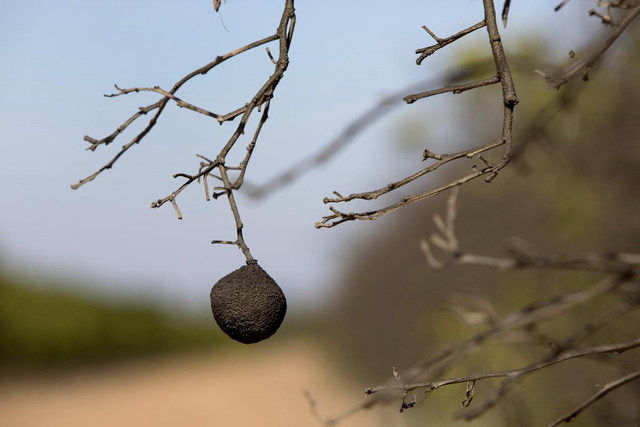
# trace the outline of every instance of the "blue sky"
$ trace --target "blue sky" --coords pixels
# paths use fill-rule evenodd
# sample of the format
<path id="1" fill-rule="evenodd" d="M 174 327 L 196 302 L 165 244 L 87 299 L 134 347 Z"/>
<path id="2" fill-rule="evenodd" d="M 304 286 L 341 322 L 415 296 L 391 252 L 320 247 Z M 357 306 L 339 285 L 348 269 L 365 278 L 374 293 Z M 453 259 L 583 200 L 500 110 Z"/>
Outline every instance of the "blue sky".
<path id="1" fill-rule="evenodd" d="M 209 0 L 96 0 L 24 1 L 0 3 L 0 124 L 2 131 L 0 142 L 0 258 L 6 266 L 89 280 L 90 292 L 117 295 L 155 294 L 197 307 L 206 307 L 209 288 L 219 278 L 243 264 L 242 254 L 231 246 L 211 246 L 211 239 L 234 239 L 232 218 L 225 201 L 205 202 L 200 186 L 185 192 L 179 200 L 185 220 L 178 221 L 169 205 L 157 210 L 148 208 L 151 201 L 169 194 L 179 183 L 170 175 L 197 169 L 196 153 L 215 155 L 233 126 L 219 126 L 206 118 L 174 107 L 167 109 L 157 128 L 110 170 L 75 192 L 68 186 L 102 166 L 133 133 L 95 152 L 85 151 L 84 135 L 103 138 L 138 108 L 158 99 L 148 93 L 108 99 L 101 95 L 112 92 L 114 82 L 123 87 L 159 85 L 168 88 L 184 75 L 221 54 L 273 33 L 279 19 L 281 1 L 228 0 L 216 15 Z M 275 95 L 269 119 L 254 156 L 246 179 L 257 184 L 323 146 L 352 119 L 384 95 L 442 71 L 456 49 L 439 53 L 417 68 L 413 51 L 432 42 L 420 27 L 425 24 L 443 37 L 481 20 L 481 1 L 297 1 L 297 29 L 291 52 L 291 64 Z M 326 299 L 357 244 L 390 222 L 346 224 L 330 230 L 315 230 L 312 225 L 328 211 L 320 200 L 336 189 L 346 193 L 371 189 L 386 182 L 420 166 L 421 142 L 402 152 L 394 139 L 403 120 L 428 116 L 447 130 L 445 108 L 450 104 L 450 97 L 402 108 L 364 133 L 327 167 L 313 172 L 263 202 L 239 197 L 246 238 L 254 255 L 294 302 L 307 303 Z M 273 69 L 263 49 L 256 49 L 195 80 L 179 94 L 185 100 L 221 113 L 244 104 Z M 553 14 L 554 2 L 515 2 L 504 43 L 562 30 L 583 7 L 570 4 L 564 14 Z M 575 46 L 580 27 L 561 38 L 567 49 Z M 430 143 L 446 151 L 446 137 Z"/>

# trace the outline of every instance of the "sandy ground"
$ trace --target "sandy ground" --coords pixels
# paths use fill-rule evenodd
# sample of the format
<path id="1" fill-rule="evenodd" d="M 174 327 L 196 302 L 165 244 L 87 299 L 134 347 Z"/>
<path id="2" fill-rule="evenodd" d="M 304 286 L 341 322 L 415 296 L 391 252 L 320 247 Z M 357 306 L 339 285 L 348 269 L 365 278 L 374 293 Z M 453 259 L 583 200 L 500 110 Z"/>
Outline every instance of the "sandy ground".
<path id="1" fill-rule="evenodd" d="M 239 426 L 274 427 L 297 426 L 321 426 L 320 422 L 312 416 L 302 392 L 306 389 L 310 390 L 317 401 L 320 413 L 335 414 L 358 402 L 363 390 L 348 383 L 336 373 L 318 346 L 309 341 L 300 341 L 238 347 L 234 350 L 134 364 L 96 372 L 78 373 L 56 378 L 24 380 L 0 383 L 0 427 L 112 427 Z M 389 425 L 379 420 L 376 412 L 362 412 L 339 425 L 351 427 Z"/>

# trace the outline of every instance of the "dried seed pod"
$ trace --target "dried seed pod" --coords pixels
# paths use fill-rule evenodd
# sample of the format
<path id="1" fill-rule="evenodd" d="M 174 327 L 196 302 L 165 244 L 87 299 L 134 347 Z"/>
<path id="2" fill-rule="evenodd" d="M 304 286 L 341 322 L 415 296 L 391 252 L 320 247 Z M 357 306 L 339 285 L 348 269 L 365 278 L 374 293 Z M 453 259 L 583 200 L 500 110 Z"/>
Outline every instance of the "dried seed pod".
<path id="1" fill-rule="evenodd" d="M 280 286 L 256 263 L 243 266 L 222 278 L 213 286 L 210 294 L 212 313 L 217 324 L 228 336 L 235 340 L 245 344 L 256 343 L 269 337 L 275 333 L 281 324 L 285 316 L 287 306 L 285 297 Z"/>

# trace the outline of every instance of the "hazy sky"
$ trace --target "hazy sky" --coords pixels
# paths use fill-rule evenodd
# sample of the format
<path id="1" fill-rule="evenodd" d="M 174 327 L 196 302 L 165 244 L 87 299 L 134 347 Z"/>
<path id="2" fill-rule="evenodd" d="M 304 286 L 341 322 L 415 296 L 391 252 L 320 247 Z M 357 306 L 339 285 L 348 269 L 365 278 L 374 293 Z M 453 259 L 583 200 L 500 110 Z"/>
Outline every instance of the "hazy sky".
<path id="1" fill-rule="evenodd" d="M 114 82 L 122 87 L 159 85 L 167 89 L 181 77 L 226 52 L 273 33 L 278 23 L 282 1 L 230 0 L 222 5 L 220 14 L 214 13 L 210 0 L 47 0 L 0 1 L 0 196 L 0 258 L 8 267 L 34 270 L 46 274 L 85 278 L 99 293 L 147 293 L 155 289 L 161 297 L 206 307 L 210 287 L 217 279 L 243 264 L 242 254 L 232 246 L 211 246 L 211 239 L 235 239 L 232 218 L 225 200 L 206 202 L 198 185 L 178 198 L 185 219 L 178 221 L 169 205 L 154 211 L 149 202 L 167 195 L 181 183 L 170 175 L 197 170 L 196 153 L 214 156 L 234 128 L 233 122 L 221 127 L 208 118 L 170 105 L 152 133 L 95 181 L 74 192 L 68 186 L 97 169 L 135 134 L 129 131 L 112 145 L 89 153 L 83 135 L 102 139 L 141 106 L 156 102 L 157 96 L 144 94 L 108 99 L 101 95 L 112 92 Z M 297 1 L 297 27 L 289 68 L 276 93 L 267 122 L 246 179 L 257 184 L 326 144 L 352 119 L 384 95 L 441 72 L 455 49 L 438 54 L 416 67 L 414 50 L 432 43 L 420 26 L 426 24 L 443 37 L 481 20 L 481 0 L 448 1 Z M 313 172 L 263 202 L 239 197 L 247 241 L 260 264 L 279 282 L 293 302 L 324 300 L 348 260 L 354 258 L 353 247 L 389 222 L 344 224 L 332 230 L 317 230 L 312 227 L 328 210 L 320 201 L 335 189 L 345 193 L 368 190 L 406 174 L 396 165 L 419 169 L 423 142 L 398 150 L 398 125 L 411 118 L 428 117 L 423 126 L 441 123 L 446 128 L 445 99 L 405 107 L 363 134 L 329 166 Z M 225 63 L 203 77 L 196 78 L 177 96 L 222 114 L 244 104 L 274 69 L 262 47 Z M 515 2 L 504 39 L 507 46 L 524 34 L 533 38 L 562 28 L 579 9 L 570 3 L 563 15 L 552 13 L 556 2 Z M 451 141 L 438 132 L 431 146 L 446 151 Z M 240 143 L 235 152 L 242 154 L 246 143 Z M 474 40 L 483 41 L 483 29 Z"/>

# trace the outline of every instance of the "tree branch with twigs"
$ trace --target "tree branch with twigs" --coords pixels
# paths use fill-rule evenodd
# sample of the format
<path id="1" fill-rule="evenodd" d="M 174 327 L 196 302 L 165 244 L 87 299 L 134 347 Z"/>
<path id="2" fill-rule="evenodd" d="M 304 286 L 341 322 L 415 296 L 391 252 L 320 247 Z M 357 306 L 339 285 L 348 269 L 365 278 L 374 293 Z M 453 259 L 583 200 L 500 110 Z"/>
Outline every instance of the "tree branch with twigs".
<path id="1" fill-rule="evenodd" d="M 446 386 L 467 383 L 463 407 L 455 416 L 469 421 L 482 415 L 500 403 L 525 377 L 554 365 L 578 358 L 607 355 L 617 356 L 640 346 L 640 336 L 624 342 L 579 347 L 586 339 L 615 320 L 640 308 L 639 301 L 634 296 L 640 292 L 640 254 L 625 253 L 605 254 L 585 254 L 549 256 L 535 254 L 520 240 L 512 248 L 513 258 L 499 258 L 466 253 L 460 248 L 455 230 L 458 188 L 449 195 L 445 217 L 434 214 L 433 222 L 438 232 L 420 243 L 426 261 L 431 268 L 439 269 L 464 264 L 479 265 L 502 271 L 528 269 L 582 270 L 607 274 L 603 279 L 580 291 L 562 294 L 528 304 L 499 320 L 495 318 L 495 314 L 479 301 L 461 296 L 454 306 L 466 305 L 460 312 L 460 320 L 466 322 L 479 317 L 485 319 L 489 327 L 465 340 L 456 343 L 417 363 L 400 376 L 394 367 L 393 374 L 386 385 L 365 388 L 366 399 L 336 416 L 322 417 L 314 406 L 314 415 L 326 425 L 335 425 L 357 412 L 398 399 L 400 413 L 416 406 L 418 393 L 424 394 Z M 507 340 L 516 333 L 524 334 L 534 344 L 546 346 L 549 350 L 548 355 L 519 368 L 475 373 L 444 379 L 434 379 L 442 376 L 482 346 Z M 544 336 L 542 340 L 535 333 L 540 327 L 554 318 L 568 314 L 593 300 L 611 297 L 618 299 L 618 303 L 604 310 L 563 340 Z M 474 386 L 477 382 L 498 378 L 503 379 L 496 391 L 486 399 L 476 394 Z M 590 404 L 604 397 L 611 389 L 606 388 L 572 416 L 575 417 Z M 615 388 L 623 386 L 636 378 L 633 374 L 616 384 Z M 447 260 L 437 259 L 432 246 L 447 256 Z M 474 398 L 482 401 L 474 407 L 469 407 Z M 308 402 L 314 401 L 307 395 Z"/>
<path id="2" fill-rule="evenodd" d="M 259 187 L 245 181 L 248 167 L 264 126 L 277 88 L 289 65 L 289 51 L 296 23 L 294 0 L 286 0 L 276 32 L 218 57 L 181 78 L 169 89 L 156 86 L 125 88 L 115 86 L 116 92 L 105 96 L 112 98 L 148 93 L 158 96 L 158 100 L 135 111 L 110 134 L 100 139 L 84 136 L 90 151 L 101 149 L 122 138 L 126 130 L 144 116 L 150 116 L 145 127 L 121 146 L 110 160 L 92 173 L 70 187 L 78 189 L 113 167 L 130 149 L 146 140 L 170 104 L 235 129 L 227 141 L 213 154 L 197 154 L 198 162 L 193 171 L 172 174 L 181 181 L 171 193 L 152 202 L 152 209 L 171 204 L 178 219 L 183 219 L 178 200 L 186 188 L 196 183 L 203 186 L 205 201 L 226 197 L 235 224 L 236 238 L 231 240 L 214 239 L 210 243 L 235 246 L 242 251 L 248 265 L 256 262 L 243 235 L 244 226 L 235 195 L 242 187 L 254 196 L 263 196 L 283 187 L 334 156 L 360 132 L 399 105 L 408 105 L 441 94 L 457 94 L 500 85 L 501 127 L 493 136 L 481 141 L 475 140 L 470 148 L 439 154 L 426 148 L 421 154 L 426 166 L 373 190 L 346 194 L 336 191 L 322 201 L 329 206 L 330 213 L 314 224 L 316 228 L 331 228 L 348 221 L 373 220 L 437 195 L 449 192 L 445 216 L 432 217 L 436 232 L 428 239 L 421 240 L 420 246 L 427 264 L 435 270 L 464 265 L 481 266 L 498 271 L 541 270 L 596 272 L 598 278 L 582 289 L 531 302 L 500 317 L 490 304 L 464 295 L 451 302 L 451 309 L 460 321 L 474 328 L 471 337 L 449 345 L 402 372 L 394 368 L 387 384 L 366 388 L 364 401 L 331 418 L 321 416 L 311 395 L 306 394 L 313 415 L 326 425 L 334 425 L 357 412 L 383 403 L 396 402 L 402 412 L 415 407 L 419 400 L 413 396 L 456 384 L 466 384 L 462 408 L 455 416 L 467 420 L 475 419 L 498 405 L 527 378 L 554 365 L 565 365 L 576 359 L 625 361 L 626 356 L 640 345 L 640 338 L 592 345 L 584 342 L 595 333 L 636 310 L 640 304 L 640 254 L 629 252 L 540 253 L 522 240 L 512 240 L 505 256 L 495 256 L 463 250 L 456 233 L 457 197 L 460 188 L 481 178 L 490 183 L 527 147 L 527 140 L 518 140 L 514 132 L 515 107 L 519 102 L 512 73 L 518 58 L 506 54 L 493 0 L 483 0 L 483 16 L 479 21 L 449 36 L 439 37 L 426 25 L 422 28 L 435 43 L 415 50 L 417 66 L 442 49 L 482 29 L 486 31 L 489 60 L 443 74 L 435 89 L 424 83 L 413 85 L 386 97 L 359 116 L 324 148 Z M 591 43 L 582 56 L 571 52 L 569 64 L 554 73 L 537 72 L 553 87 L 562 91 L 549 103 L 544 105 L 530 122 L 529 131 L 544 132 L 544 127 L 557 110 L 573 102 L 578 91 L 568 87 L 570 83 L 587 77 L 616 41 L 632 26 L 640 12 L 638 1 L 601 2 L 587 13 L 602 22 L 608 32 L 605 38 Z M 196 105 L 178 94 L 182 88 L 234 57 L 263 46 L 275 69 L 251 98 L 231 111 L 221 111 Z M 465 361 L 471 353 L 491 343 L 505 342 L 517 335 L 526 338 L 530 344 L 547 349 L 547 353 L 513 369 L 486 370 L 453 376 L 451 371 Z M 408 186 L 466 159 L 476 161 L 471 169 L 431 188 L 397 198 L 381 207 L 355 212 L 337 208 L 359 200 L 368 202 L 399 193 Z M 584 304 L 609 298 L 615 302 L 564 337 L 552 337 L 541 333 L 539 329 L 553 319 L 572 314 Z M 551 425 L 571 421 L 594 403 L 638 378 L 637 367 L 622 366 L 626 371 Z M 244 157 L 238 164 L 227 164 L 227 156 L 242 141 L 246 141 Z M 500 380 L 493 394 L 485 396 L 477 391 L 476 383 Z M 500 17 L 505 27 L 513 2 L 505 0 Z M 274 58 L 269 46 L 277 43 L 278 55 Z M 248 130 L 250 119 L 257 116 L 255 127 Z M 215 0 L 212 5 L 217 12 L 223 2 Z M 566 0 L 556 6 L 556 12 L 570 2 Z"/>
<path id="3" fill-rule="evenodd" d="M 380 120 L 388 113 L 402 104 L 409 105 L 421 99 L 445 93 L 458 94 L 475 89 L 500 83 L 498 75 L 474 82 L 463 82 L 464 78 L 487 72 L 489 68 L 483 60 L 443 73 L 442 77 L 416 84 L 385 97 L 356 117 L 333 139 L 317 152 L 301 160 L 260 185 L 248 183 L 247 194 L 256 198 L 262 198 L 291 184 L 313 169 L 324 165 L 334 157 L 363 131 Z M 372 201 L 397 190 L 432 173 L 449 162 L 465 159 L 478 159 L 484 164 L 483 168 L 474 167 L 473 173 L 447 185 L 440 186 L 422 194 L 403 197 L 399 202 L 377 210 L 347 213 L 330 206 L 333 214 L 316 223 L 316 228 L 328 228 L 352 220 L 374 220 L 403 207 L 436 195 L 487 174 L 491 165 L 486 158 L 486 154 L 505 144 L 500 138 L 489 143 L 456 153 L 440 154 L 424 149 L 423 161 L 436 160 L 433 164 L 417 172 L 378 189 L 344 196 L 335 190 L 334 197 L 325 197 L 322 201 L 326 204 L 347 203 L 354 200 Z M 552 64 L 532 64 L 525 58 L 509 55 L 509 70 L 529 71 L 533 69 L 553 86 L 559 89 L 583 74 L 579 71 L 587 71 L 597 63 L 618 38 L 625 32 L 637 14 L 633 2 L 615 2 L 606 4 L 608 16 L 612 15 L 611 9 L 629 10 L 605 41 L 594 41 L 586 50 L 592 52 L 587 58 L 579 57 L 572 51 L 569 55 L 575 62 L 548 75 L 540 68 L 554 68 Z M 522 134 L 533 134 L 533 128 L 542 133 L 559 108 L 567 108 L 580 92 L 575 87 L 565 88 L 535 115 Z M 485 19 L 451 36 L 440 38 L 426 26 L 422 28 L 435 40 L 435 44 L 416 50 L 418 65 L 434 53 L 469 34 L 487 26 Z M 528 140 L 519 140 L 517 144 L 512 144 L 511 158 L 517 158 L 526 148 Z M 422 90 L 431 82 L 442 80 L 444 85 L 436 89 Z M 504 3 L 502 14 L 503 24 L 507 20 L 511 1 Z M 565 1 L 554 10 L 559 11 L 569 1 Z"/>
<path id="4" fill-rule="evenodd" d="M 172 177 L 186 180 L 181 185 L 168 195 L 151 203 L 151 208 L 158 208 L 167 203 L 171 204 L 175 211 L 178 219 L 182 219 L 182 213 L 177 202 L 178 196 L 194 182 L 203 183 L 206 201 L 211 200 L 211 189 L 216 200 L 220 195 L 226 195 L 236 224 L 236 239 L 232 241 L 226 240 L 213 240 L 212 244 L 229 244 L 237 246 L 245 256 L 247 263 L 255 262 L 243 236 L 243 225 L 235 198 L 234 193 L 242 187 L 246 171 L 263 126 L 268 119 L 269 106 L 275 91 L 289 65 L 289 50 L 293 37 L 296 21 L 294 0 L 286 0 L 278 27 L 274 34 L 248 44 L 223 55 L 218 56 L 211 62 L 191 72 L 175 83 L 170 90 L 165 90 L 158 86 L 129 88 L 123 89 L 116 85 L 117 93 L 104 96 L 111 97 L 123 96 L 143 92 L 155 93 L 161 96 L 160 100 L 145 107 L 141 107 L 112 133 L 99 140 L 86 135 L 84 139 L 91 145 L 86 149 L 94 151 L 102 145 L 107 146 L 116 140 L 130 125 L 143 116 L 155 112 L 144 129 L 123 145 L 114 157 L 95 172 L 70 187 L 76 189 L 92 181 L 103 172 L 112 168 L 119 159 L 130 149 L 141 142 L 154 128 L 168 104 L 173 101 L 177 106 L 211 118 L 221 125 L 239 118 L 235 131 L 213 159 L 197 154 L 201 161 L 196 173 L 176 173 Z M 266 45 L 273 42 L 277 42 L 279 54 L 275 60 L 267 46 L 267 54 L 274 66 L 274 71 L 250 100 L 240 107 L 230 112 L 223 114 L 215 113 L 183 100 L 176 95 L 180 89 L 196 77 L 205 75 L 224 62 L 258 47 Z M 238 166 L 227 165 L 227 156 L 244 135 L 250 118 L 255 111 L 261 112 L 260 119 L 246 148 L 246 155 Z M 208 186 L 210 178 L 220 181 L 221 185 L 213 187 Z M 232 180 L 227 173 L 231 170 L 238 172 L 238 177 Z M 221 5 L 218 0 L 214 5 L 216 12 Z"/>
<path id="5" fill-rule="evenodd" d="M 432 164 L 402 179 L 390 183 L 375 190 L 345 195 L 337 191 L 333 192 L 334 197 L 324 197 L 323 203 L 332 205 L 328 209 L 332 212 L 315 223 L 316 228 L 330 228 L 346 222 L 357 220 L 375 220 L 389 213 L 439 194 L 459 185 L 465 184 L 483 176 L 487 183 L 496 178 L 499 172 L 510 163 L 518 149 L 514 142 L 513 128 L 514 108 L 518 102 L 509 61 L 505 52 L 498 27 L 493 0 L 482 1 L 485 15 L 483 20 L 448 37 L 440 38 L 426 26 L 423 27 L 436 43 L 427 47 L 415 50 L 419 57 L 415 62 L 419 65 L 432 54 L 481 28 L 486 28 L 490 48 L 495 65 L 495 74 L 480 80 L 449 85 L 404 96 L 404 101 L 409 104 L 419 100 L 446 93 L 457 94 L 500 83 L 503 108 L 503 123 L 500 137 L 493 141 L 456 153 L 440 154 L 425 149 L 424 160 L 433 160 Z M 589 72 L 640 13 L 640 4 L 632 2 L 600 2 L 607 10 L 605 16 L 590 9 L 589 15 L 601 17 L 604 23 L 614 28 L 604 41 L 594 41 L 585 56 L 578 56 L 572 51 L 570 55 L 573 61 L 560 71 L 549 75 L 541 71 L 537 70 L 556 90 L 579 76 L 586 80 Z M 372 201 L 391 193 L 434 172 L 448 163 L 464 159 L 479 159 L 484 166 L 474 166 L 471 172 L 455 180 L 421 193 L 401 197 L 398 201 L 380 208 L 356 212 L 349 212 L 338 209 L 335 205 L 356 200 Z M 501 160 L 493 162 L 487 159 L 487 154 L 501 147 L 503 148 Z M 505 1 L 501 19 L 506 23 L 511 1 Z M 613 14 L 612 10 L 624 11 L 618 22 L 612 18 Z M 566 2 L 555 9 L 559 11 Z"/>
<path id="6" fill-rule="evenodd" d="M 325 204 L 335 204 L 347 202 L 357 199 L 366 200 L 374 200 L 381 196 L 396 190 L 438 169 L 449 162 L 460 159 L 480 158 L 486 166 L 476 169 L 469 174 L 449 183 L 419 194 L 403 197 L 397 202 L 375 210 L 359 212 L 343 212 L 332 206 L 329 208 L 333 214 L 325 216 L 314 225 L 318 228 L 330 228 L 345 222 L 356 220 L 374 220 L 398 209 L 441 193 L 453 187 L 484 177 L 487 182 L 492 181 L 505 166 L 510 163 L 513 155 L 513 125 L 514 109 L 518 101 L 511 73 L 499 32 L 493 0 L 483 0 L 484 12 L 484 20 L 445 39 L 438 38 L 427 26 L 425 29 L 437 44 L 417 51 L 420 55 L 417 62 L 421 63 L 424 58 L 438 49 L 458 40 L 480 28 L 486 27 L 488 40 L 495 67 L 495 75 L 482 80 L 444 87 L 437 89 L 405 96 L 404 100 L 408 103 L 443 93 L 458 93 L 500 83 L 502 96 L 503 112 L 503 125 L 500 137 L 496 140 L 471 149 L 451 154 L 437 154 L 429 152 L 424 158 L 438 160 L 424 169 L 379 189 L 362 193 L 355 193 L 345 196 L 334 190 L 335 197 L 322 199 Z M 494 163 L 490 162 L 480 155 L 486 152 L 504 146 L 501 161 Z"/>
<path id="7" fill-rule="evenodd" d="M 564 294 L 527 305 L 499 321 L 494 319 L 491 327 L 447 348 L 420 362 L 400 376 L 396 368 L 386 385 L 366 388 L 366 399 L 334 416 L 328 417 L 320 415 L 312 398 L 307 394 L 308 403 L 313 402 L 313 414 L 323 425 L 336 425 L 360 411 L 397 401 L 401 413 L 415 407 L 419 400 L 412 393 L 424 394 L 441 387 L 454 384 L 467 384 L 462 407 L 455 417 L 469 421 L 485 414 L 513 392 L 529 375 L 577 358 L 586 357 L 613 365 L 622 361 L 620 368 L 626 374 L 610 382 L 573 410 L 549 425 L 553 426 L 572 421 L 594 403 L 603 399 L 616 389 L 630 384 L 638 377 L 636 360 L 606 356 L 636 349 L 640 344 L 637 337 L 624 342 L 587 346 L 579 346 L 596 332 L 609 326 L 615 321 L 637 311 L 640 304 L 637 296 L 640 289 L 640 254 L 625 252 L 550 254 L 536 252 L 523 241 L 513 240 L 508 249 L 510 256 L 498 257 L 465 252 L 459 246 L 454 227 L 458 188 L 482 175 L 475 167 L 472 173 L 422 194 L 404 197 L 394 204 L 368 211 L 346 213 L 331 207 L 332 215 L 326 216 L 315 226 L 328 228 L 351 220 L 373 220 L 415 202 L 450 190 L 446 219 L 435 215 L 434 223 L 438 232 L 429 239 L 423 239 L 420 245 L 429 266 L 437 270 L 458 265 L 479 265 L 502 272 L 527 269 L 567 271 L 574 270 L 604 274 L 605 278 L 580 292 Z M 518 331 L 530 335 L 533 341 L 550 338 L 535 336 L 539 327 L 555 316 L 570 315 L 579 305 L 604 298 L 614 298 L 616 303 L 594 314 L 591 320 L 581 325 L 567 338 L 540 342 L 549 347 L 549 354 L 521 368 L 473 373 L 442 380 L 447 371 L 457 366 L 473 351 L 490 342 L 497 342 Z M 554 88 L 563 90 L 528 123 L 523 135 L 544 135 L 546 126 L 558 112 L 574 103 L 579 91 L 574 84 L 568 88 L 563 86 L 578 79 L 587 80 L 588 73 L 628 28 L 638 15 L 638 2 L 597 2 L 608 10 L 605 14 L 589 12 L 590 16 L 598 17 L 611 30 L 605 39 L 593 41 L 583 57 L 570 52 L 571 64 L 550 76 L 539 72 Z M 466 153 L 440 154 L 425 150 L 423 159 L 435 161 L 432 165 L 414 174 L 373 191 L 346 195 L 334 192 L 335 197 L 323 199 L 325 203 L 340 203 L 355 200 L 375 200 L 438 169 L 446 163 L 463 158 Z M 405 98 L 412 100 L 444 93 L 450 93 L 497 83 L 494 78 L 476 82 L 448 85 Z M 446 45 L 483 26 L 481 22 L 446 39 L 442 39 L 426 29 L 438 44 L 420 50 L 427 53 L 422 60 Z M 489 381 L 493 378 L 503 378 L 494 393 L 479 397 L 474 388 L 478 381 Z M 495 313 L 489 313 L 470 300 L 472 317 L 495 319 Z M 521 146 L 511 144 L 511 158 L 514 151 L 522 155 L 532 137 L 526 136 Z M 475 152 L 473 148 L 470 152 L 488 167 L 492 166 L 482 155 L 485 151 Z M 506 21 L 510 2 L 506 1 L 502 21 Z M 446 257 L 434 255 L 434 246 Z M 614 9 L 618 9 L 618 18 L 614 20 Z M 460 317 L 465 322 L 465 313 L 462 309 Z M 564 1 L 556 10 L 560 9 L 568 2 Z"/>

